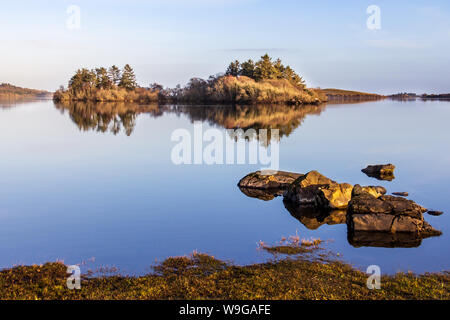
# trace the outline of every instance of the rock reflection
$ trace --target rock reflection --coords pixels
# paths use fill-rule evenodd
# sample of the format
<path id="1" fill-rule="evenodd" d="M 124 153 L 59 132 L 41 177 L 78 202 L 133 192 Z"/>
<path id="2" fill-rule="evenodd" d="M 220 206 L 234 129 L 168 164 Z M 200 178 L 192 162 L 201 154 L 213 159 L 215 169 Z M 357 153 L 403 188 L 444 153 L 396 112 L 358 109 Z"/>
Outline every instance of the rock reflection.
<path id="1" fill-rule="evenodd" d="M 283 201 L 285 207 L 292 216 L 298 220 L 307 228 L 311 230 L 315 230 L 323 225 L 327 225 L 346 224 L 346 210 L 320 210 L 314 207 L 308 206 L 299 206 L 292 203 L 288 201 Z"/>
<path id="2" fill-rule="evenodd" d="M 247 188 L 239 187 L 240 191 L 249 197 L 259 199 L 265 201 L 269 201 L 274 199 L 275 197 L 282 196 L 284 192 L 284 190 L 278 189 L 263 189 Z"/>
<path id="3" fill-rule="evenodd" d="M 393 174 L 387 174 L 369 173 L 364 173 L 369 177 L 374 178 L 381 181 L 391 181 L 395 179 L 395 175 Z"/>
<path id="4" fill-rule="evenodd" d="M 350 227 L 348 230 L 348 241 L 352 246 L 357 247 L 374 247 L 397 248 L 410 248 L 419 247 L 422 242 L 422 238 L 413 233 L 387 233 L 379 232 L 357 231 L 350 231 Z"/>

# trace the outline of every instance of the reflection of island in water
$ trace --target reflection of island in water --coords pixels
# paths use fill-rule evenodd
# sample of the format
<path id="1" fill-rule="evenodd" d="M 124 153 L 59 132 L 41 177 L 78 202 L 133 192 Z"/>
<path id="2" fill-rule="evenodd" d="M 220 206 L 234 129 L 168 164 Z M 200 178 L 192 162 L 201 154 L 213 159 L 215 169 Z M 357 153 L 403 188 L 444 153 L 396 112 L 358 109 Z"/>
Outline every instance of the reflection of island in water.
<path id="1" fill-rule="evenodd" d="M 279 136 L 280 138 L 289 136 L 296 128 L 300 126 L 306 116 L 312 114 L 318 115 L 325 109 L 325 105 L 306 105 L 298 106 L 276 105 L 252 105 L 250 106 L 174 106 L 169 110 L 177 114 L 184 114 L 192 121 L 201 121 L 206 122 L 211 125 L 215 125 L 225 129 L 253 129 L 257 131 L 261 129 L 279 129 Z"/>
<path id="2" fill-rule="evenodd" d="M 296 106 L 274 105 L 228 106 L 191 106 L 169 105 L 142 105 L 130 103 L 96 103 L 76 102 L 56 103 L 56 108 L 63 111 L 67 111 L 74 122 L 81 130 L 86 131 L 91 130 L 101 132 L 110 132 L 116 135 L 123 128 L 127 135 L 131 135 L 135 126 L 136 118 L 141 114 L 147 114 L 156 117 L 166 114 L 184 115 L 192 121 L 200 121 L 226 129 L 253 129 L 257 131 L 261 129 L 279 129 L 279 138 L 289 136 L 302 122 L 305 117 L 310 114 L 318 115 L 325 109 L 325 105 L 312 105 Z"/>
<path id="3" fill-rule="evenodd" d="M 141 113 L 146 113 L 154 115 L 155 117 L 160 116 L 162 112 L 157 105 L 143 106 L 137 104 L 120 102 L 109 103 L 71 102 L 66 103 L 56 103 L 55 107 L 63 112 L 68 112 L 70 117 L 80 130 L 85 131 L 110 132 L 116 135 L 123 130 L 127 136 L 131 135 L 135 127 L 137 116 Z"/>
<path id="4" fill-rule="evenodd" d="M 0 109 L 11 109 L 28 103 L 37 102 L 41 102 L 49 99 L 42 98 L 30 97 L 16 97 L 12 99 L 0 96 Z"/>

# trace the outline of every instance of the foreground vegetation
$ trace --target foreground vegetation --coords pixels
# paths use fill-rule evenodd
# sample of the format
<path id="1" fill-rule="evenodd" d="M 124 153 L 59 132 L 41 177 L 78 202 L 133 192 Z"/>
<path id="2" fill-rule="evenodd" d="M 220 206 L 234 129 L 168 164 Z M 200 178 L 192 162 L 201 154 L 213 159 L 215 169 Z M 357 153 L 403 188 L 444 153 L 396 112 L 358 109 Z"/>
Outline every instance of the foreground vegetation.
<path id="1" fill-rule="evenodd" d="M 46 91 L 40 90 L 30 89 L 18 87 L 10 84 L 5 83 L 1 83 L 3 84 L 0 84 L 0 99 L 12 99 L 35 98 L 42 98 L 50 96 L 50 93 Z"/>
<path id="2" fill-rule="evenodd" d="M 185 87 L 167 88 L 155 83 L 146 88 L 138 86 L 133 69 L 128 64 L 121 70 L 115 66 L 109 68 L 83 69 L 78 70 L 70 80 L 67 89 L 61 87 L 54 95 L 54 100 L 59 102 L 64 101 L 122 101 L 148 103 L 154 102 L 191 103 L 204 103 L 275 104 L 281 103 L 294 104 L 316 104 L 326 101 L 326 96 L 317 90 L 307 88 L 302 78 L 289 66 L 284 66 L 280 60 L 273 61 L 267 54 L 255 63 L 251 59 L 241 64 L 239 61 L 232 62 L 224 74 L 212 76 L 207 80 L 196 78 L 191 79 Z"/>
<path id="3" fill-rule="evenodd" d="M 208 255 L 195 253 L 188 257 L 169 258 L 155 267 L 152 274 L 139 277 L 113 276 L 83 277 L 80 290 L 69 290 L 66 285 L 67 267 L 61 263 L 49 263 L 38 266 L 22 266 L 0 271 L 0 299 L 220 299 L 296 299 L 450 299 L 450 273 L 417 275 L 400 273 L 393 276 L 382 276 L 380 290 L 368 290 L 366 284 L 368 275 L 342 262 L 325 260 L 322 255 L 313 260 L 306 258 L 304 254 L 313 251 L 311 243 L 296 249 L 289 245 L 284 245 L 277 248 L 264 247 L 268 252 L 275 253 L 300 254 L 289 258 L 278 259 L 265 263 L 246 266 L 237 266 L 219 260 Z"/>

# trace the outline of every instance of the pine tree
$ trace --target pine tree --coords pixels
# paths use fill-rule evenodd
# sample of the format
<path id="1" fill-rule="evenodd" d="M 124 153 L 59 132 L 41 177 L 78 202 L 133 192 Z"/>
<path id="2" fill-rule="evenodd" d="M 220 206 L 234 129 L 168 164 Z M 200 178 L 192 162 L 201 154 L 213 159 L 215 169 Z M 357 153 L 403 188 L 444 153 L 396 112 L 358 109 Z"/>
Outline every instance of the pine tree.
<path id="1" fill-rule="evenodd" d="M 301 77 L 289 66 L 288 66 L 284 69 L 283 74 L 283 78 L 286 79 L 295 86 L 300 87 L 298 88 L 304 89 L 306 86 L 304 81 L 302 77 Z"/>
<path id="2" fill-rule="evenodd" d="M 285 68 L 280 59 L 277 59 L 274 64 L 274 66 L 273 64 L 275 72 L 274 76 L 275 78 L 280 79 L 284 78 L 284 74 Z"/>
<path id="3" fill-rule="evenodd" d="M 97 82 L 97 77 L 95 72 L 84 68 L 82 69 L 77 70 L 76 74 L 70 79 L 69 84 L 69 89 L 73 92 L 71 93 L 75 93 L 83 91 L 91 91 L 92 88 L 96 86 Z"/>
<path id="4" fill-rule="evenodd" d="M 100 67 L 102 68 L 98 68 L 94 71 L 96 71 L 97 84 L 97 88 L 106 89 L 110 89 L 112 86 L 112 82 L 108 75 L 106 68 Z"/>
<path id="5" fill-rule="evenodd" d="M 239 75 L 240 71 L 240 62 L 237 60 L 233 61 L 235 62 L 231 62 L 227 69 L 226 74 L 226 75 L 237 76 Z"/>
<path id="6" fill-rule="evenodd" d="M 108 73 L 110 80 L 112 83 L 112 84 L 116 86 L 119 85 L 121 78 L 121 72 L 119 68 L 117 66 L 113 65 L 113 66 L 109 68 Z"/>
<path id="7" fill-rule="evenodd" d="M 137 87 L 136 78 L 133 70 L 129 64 L 126 64 L 123 69 L 122 71 L 122 75 L 121 79 L 119 83 L 119 87 L 122 87 L 127 89 L 128 90 L 133 90 Z"/>
<path id="8" fill-rule="evenodd" d="M 260 81 L 258 80 L 271 79 L 275 78 L 276 72 L 276 70 L 268 54 L 266 54 L 256 63 L 255 74 L 255 80 Z"/>
<path id="9" fill-rule="evenodd" d="M 241 66 L 240 74 L 247 77 L 252 78 L 254 78 L 255 68 L 255 62 L 254 64 L 253 60 L 250 59 L 247 61 L 242 63 Z"/>

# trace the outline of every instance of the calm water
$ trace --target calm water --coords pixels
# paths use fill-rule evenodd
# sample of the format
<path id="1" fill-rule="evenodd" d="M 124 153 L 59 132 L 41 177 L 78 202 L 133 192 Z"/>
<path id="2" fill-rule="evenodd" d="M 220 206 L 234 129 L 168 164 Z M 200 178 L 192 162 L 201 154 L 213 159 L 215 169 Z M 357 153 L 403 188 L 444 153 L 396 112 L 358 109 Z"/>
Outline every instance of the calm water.
<path id="1" fill-rule="evenodd" d="M 449 202 L 450 160 L 450 102 L 438 101 L 426 102 L 422 101 L 402 102 L 386 100 L 375 102 L 331 105 L 298 109 L 293 108 L 172 107 L 159 108 L 148 105 L 143 113 L 136 114 L 125 105 L 105 105 L 100 113 L 92 105 L 56 106 L 50 100 L 12 105 L 0 103 L 0 268 L 59 260 L 71 265 L 96 257 L 85 267 L 116 266 L 123 272 L 136 273 L 146 272 L 155 261 L 170 256 L 190 254 L 195 249 L 241 264 L 262 261 L 268 257 L 256 248 L 259 240 L 271 244 L 297 232 L 303 238 L 318 237 L 324 240 L 333 240 L 326 246 L 355 266 L 365 269 L 369 265 L 378 264 L 384 272 L 412 270 L 416 272 L 450 270 L 450 206 Z M 413 199 L 427 208 L 445 211 L 441 217 L 424 216 L 430 224 L 443 231 L 443 236 L 425 239 L 418 248 L 401 248 L 353 247 L 347 240 L 346 224 L 324 225 L 312 230 L 290 215 L 280 197 L 268 202 L 248 197 L 236 187 L 238 180 L 248 173 L 259 169 L 260 165 L 173 165 L 170 156 L 174 143 L 169 139 L 176 128 L 186 128 L 192 132 L 194 120 L 204 121 L 204 128 L 245 127 L 263 127 L 270 124 L 281 129 L 280 170 L 306 172 L 315 169 L 337 181 L 355 184 L 386 186 L 388 192 L 407 191 Z M 396 165 L 396 179 L 390 182 L 369 178 L 360 171 L 368 164 L 390 162 Z"/>

